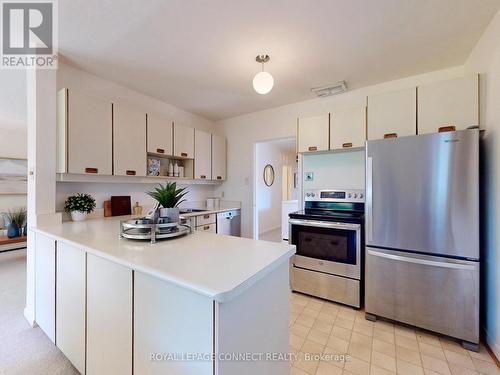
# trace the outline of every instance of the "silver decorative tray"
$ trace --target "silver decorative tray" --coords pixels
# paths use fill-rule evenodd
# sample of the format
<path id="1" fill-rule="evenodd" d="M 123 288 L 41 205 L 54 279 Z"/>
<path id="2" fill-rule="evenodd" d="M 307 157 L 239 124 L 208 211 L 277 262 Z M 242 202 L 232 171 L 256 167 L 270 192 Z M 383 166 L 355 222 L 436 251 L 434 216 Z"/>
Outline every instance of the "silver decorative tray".
<path id="1" fill-rule="evenodd" d="M 167 222 L 160 218 L 159 218 L 156 224 L 153 219 L 145 218 L 120 221 L 120 237 L 135 240 L 149 240 L 154 243 L 159 239 L 168 239 L 182 236 L 191 232 L 191 228 L 178 222 Z"/>

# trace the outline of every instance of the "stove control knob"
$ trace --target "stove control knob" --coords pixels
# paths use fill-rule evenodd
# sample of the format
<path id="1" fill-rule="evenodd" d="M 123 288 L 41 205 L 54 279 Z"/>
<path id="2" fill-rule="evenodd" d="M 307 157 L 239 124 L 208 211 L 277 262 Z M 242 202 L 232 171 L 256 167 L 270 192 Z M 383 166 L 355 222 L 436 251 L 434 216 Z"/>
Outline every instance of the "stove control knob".
<path id="1" fill-rule="evenodd" d="M 350 193 L 348 193 L 348 198 L 352 198 L 352 194 Z"/>
<path id="2" fill-rule="evenodd" d="M 311 194 L 310 193 L 306 193 L 306 197 L 310 197 Z"/>
<path id="3" fill-rule="evenodd" d="M 311 196 L 314 197 L 315 197 L 316 194 L 315 193 L 311 193 Z"/>
<path id="4" fill-rule="evenodd" d="M 357 198 L 358 196 L 356 192 L 354 195 L 354 198 Z"/>
<path id="5" fill-rule="evenodd" d="M 363 193 L 360 193 L 359 196 L 360 199 L 363 198 Z"/>

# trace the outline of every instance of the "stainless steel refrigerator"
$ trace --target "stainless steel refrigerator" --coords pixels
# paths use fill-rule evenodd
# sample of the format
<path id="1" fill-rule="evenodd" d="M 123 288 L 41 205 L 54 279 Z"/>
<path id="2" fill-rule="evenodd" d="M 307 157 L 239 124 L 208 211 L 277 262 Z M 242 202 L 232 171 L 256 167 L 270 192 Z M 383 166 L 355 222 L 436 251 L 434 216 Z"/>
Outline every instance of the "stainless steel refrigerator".
<path id="1" fill-rule="evenodd" d="M 380 316 L 413 325 L 463 340 L 466 347 L 476 350 L 479 339 L 479 129 L 380 140 L 368 141 L 366 151 L 366 258 L 365 307 L 368 320 Z"/>

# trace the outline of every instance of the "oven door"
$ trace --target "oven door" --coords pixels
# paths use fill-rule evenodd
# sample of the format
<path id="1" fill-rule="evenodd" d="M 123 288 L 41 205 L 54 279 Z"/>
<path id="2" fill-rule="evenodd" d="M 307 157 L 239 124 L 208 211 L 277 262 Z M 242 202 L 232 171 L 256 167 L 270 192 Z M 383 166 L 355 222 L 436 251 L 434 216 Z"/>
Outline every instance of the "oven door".
<path id="1" fill-rule="evenodd" d="M 356 279 L 360 279 L 361 249 L 361 224 L 355 224 L 318 221 L 311 220 L 289 219 L 290 228 L 289 243 L 296 245 L 296 254 L 293 259 L 293 264 L 297 267 Z"/>

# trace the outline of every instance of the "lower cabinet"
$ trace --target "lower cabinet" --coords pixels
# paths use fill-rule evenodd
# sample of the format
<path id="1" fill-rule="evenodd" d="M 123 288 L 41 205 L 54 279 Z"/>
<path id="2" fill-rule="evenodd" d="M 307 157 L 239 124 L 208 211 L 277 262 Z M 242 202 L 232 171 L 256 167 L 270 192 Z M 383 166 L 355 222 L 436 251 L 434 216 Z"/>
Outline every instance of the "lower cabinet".
<path id="1" fill-rule="evenodd" d="M 57 249 L 56 276 L 57 274 L 56 291 L 56 345 L 71 362 L 80 373 L 85 374 L 85 342 L 86 320 L 86 299 L 85 295 L 86 275 L 86 256 L 85 252 L 62 242 L 58 242 Z"/>
<path id="2" fill-rule="evenodd" d="M 203 231 L 207 232 L 216 233 L 216 223 L 210 223 L 212 224 L 207 224 L 199 226 L 196 227 L 196 230 L 199 231 Z"/>
<path id="3" fill-rule="evenodd" d="M 51 341 L 55 343 L 55 326 L 56 314 L 55 310 L 56 298 L 55 282 L 56 276 L 56 241 L 39 233 L 36 233 L 35 238 L 35 319 L 37 324 L 45 333 Z"/>
<path id="4" fill-rule="evenodd" d="M 132 270 L 97 256 L 87 254 L 87 364 L 86 375 L 117 374 L 123 375 L 132 374 L 132 311 L 133 299 L 132 295 L 133 275 Z"/>

